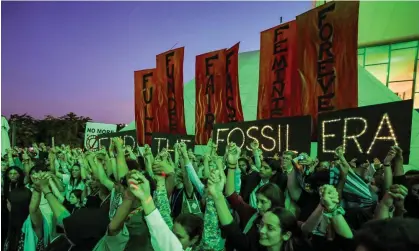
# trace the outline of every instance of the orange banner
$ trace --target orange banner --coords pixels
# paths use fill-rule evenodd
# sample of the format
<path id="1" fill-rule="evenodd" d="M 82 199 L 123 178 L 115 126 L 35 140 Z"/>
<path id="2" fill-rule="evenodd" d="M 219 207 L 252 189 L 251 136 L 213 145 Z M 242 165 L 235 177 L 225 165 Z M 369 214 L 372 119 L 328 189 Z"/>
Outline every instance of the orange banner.
<path id="1" fill-rule="evenodd" d="M 226 119 L 222 123 L 236 122 L 240 122 L 244 121 L 240 95 L 238 68 L 238 66 L 239 42 L 232 47 L 226 51 L 226 71 L 225 104 L 226 112 L 225 110 Z"/>
<path id="2" fill-rule="evenodd" d="M 259 78 L 258 105 L 257 120 L 301 115 L 301 106 L 298 104 L 301 96 L 301 90 L 299 81 L 297 68 L 296 49 L 297 45 L 296 28 L 296 21 L 292 21 L 261 32 L 260 61 Z"/>
<path id="3" fill-rule="evenodd" d="M 359 1 L 334 1 L 320 6 L 297 17 L 298 53 L 298 67 L 302 83 L 302 93 L 301 102 L 304 115 L 312 115 L 314 124 L 317 125 L 317 116 L 320 112 L 336 110 L 348 108 L 353 108 L 358 106 L 358 71 L 357 56 L 358 34 L 358 23 Z"/>
<path id="4" fill-rule="evenodd" d="M 137 140 L 140 145 L 148 144 L 151 145 L 151 140 L 152 132 L 156 132 L 159 131 L 159 124 L 156 117 L 156 110 L 158 103 L 157 98 L 158 92 L 158 88 L 156 88 L 155 78 L 156 74 L 156 69 L 147 69 L 147 70 L 134 71 L 134 82 L 135 104 L 135 116 L 137 136 Z"/>
<path id="5" fill-rule="evenodd" d="M 163 133 L 186 134 L 184 110 L 183 79 L 184 47 L 162 53 L 156 56 L 156 63 L 157 67 L 156 72 L 156 78 L 157 84 L 161 90 L 159 97 L 158 95 L 159 108 L 156 115 L 160 125 L 159 132 Z"/>
<path id="6" fill-rule="evenodd" d="M 195 80 L 196 90 L 195 125 L 195 136 L 196 144 L 207 144 L 207 142 L 210 137 L 214 123 L 220 123 L 224 120 L 225 116 L 223 107 L 225 103 L 226 69 L 226 50 L 224 49 L 196 56 L 196 67 Z"/>

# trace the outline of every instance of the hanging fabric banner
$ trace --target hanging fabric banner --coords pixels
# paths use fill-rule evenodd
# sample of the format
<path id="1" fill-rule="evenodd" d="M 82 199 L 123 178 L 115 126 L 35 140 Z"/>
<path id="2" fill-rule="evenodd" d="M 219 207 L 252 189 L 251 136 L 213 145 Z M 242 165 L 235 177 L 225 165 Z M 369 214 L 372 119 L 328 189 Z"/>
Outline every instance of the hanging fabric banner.
<path id="1" fill-rule="evenodd" d="M 159 132 L 159 122 L 156 116 L 158 107 L 158 102 L 157 97 L 159 94 L 158 88 L 156 88 L 155 75 L 156 77 L 156 69 L 147 69 L 147 70 L 134 71 L 134 82 L 135 104 L 135 117 L 137 134 L 137 138 L 138 142 L 141 146 L 145 144 L 151 144 L 152 140 L 152 132 Z"/>
<path id="2" fill-rule="evenodd" d="M 244 121 L 240 95 L 239 80 L 238 70 L 238 66 L 239 42 L 232 47 L 226 51 L 226 75 L 225 98 L 226 102 L 224 108 L 226 109 L 225 113 L 226 117 L 225 123 L 236 122 L 240 122 Z"/>
<path id="3" fill-rule="evenodd" d="M 314 124 L 317 125 L 317 119 L 318 113 L 348 108 L 354 108 L 358 106 L 358 65 L 357 61 L 359 1 L 333 1 L 320 6 L 297 17 L 297 35 L 298 39 L 297 44 L 299 74 L 301 78 L 302 89 L 301 104 L 304 115 L 312 115 Z"/>
<path id="4" fill-rule="evenodd" d="M 206 144 L 211 135 L 214 123 L 222 122 L 226 116 L 224 113 L 226 104 L 225 94 L 226 86 L 226 49 L 215 51 L 196 56 L 196 68 L 195 77 L 196 93 L 195 116 L 195 136 L 196 144 Z"/>
<path id="5" fill-rule="evenodd" d="M 184 46 L 176 49 L 165 52 L 156 56 L 156 77 L 157 85 L 161 91 L 161 95 L 158 96 L 158 100 L 162 108 L 156 115 L 160 125 L 159 132 L 179 134 L 186 134 L 184 110 L 183 79 Z"/>
<path id="6" fill-rule="evenodd" d="M 260 58 L 259 75 L 258 105 L 257 120 L 301 115 L 301 107 L 299 104 L 301 96 L 301 91 L 297 69 L 296 49 L 297 45 L 296 28 L 296 21 L 292 21 L 277 26 L 261 32 Z"/>

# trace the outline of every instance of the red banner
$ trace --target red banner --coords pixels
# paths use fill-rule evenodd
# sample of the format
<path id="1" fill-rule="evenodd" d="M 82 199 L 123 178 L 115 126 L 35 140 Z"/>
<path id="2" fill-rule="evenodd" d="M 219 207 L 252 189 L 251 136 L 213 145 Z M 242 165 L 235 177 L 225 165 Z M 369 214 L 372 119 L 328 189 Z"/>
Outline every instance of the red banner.
<path id="1" fill-rule="evenodd" d="M 221 123 L 224 119 L 226 117 L 224 113 L 225 100 L 226 72 L 226 50 L 224 49 L 196 56 L 196 64 L 195 83 L 196 87 L 195 130 L 195 136 L 196 144 L 207 144 L 207 142 L 210 137 L 214 123 Z"/>
<path id="2" fill-rule="evenodd" d="M 151 145 L 151 140 L 152 132 L 159 132 L 159 124 L 156 117 L 157 108 L 158 104 L 157 100 L 158 90 L 155 83 L 156 69 L 147 69 L 147 70 L 134 71 L 134 82 L 135 104 L 135 116 L 137 135 L 137 140 L 140 145 L 148 144 Z"/>
<path id="3" fill-rule="evenodd" d="M 301 115 L 301 106 L 299 105 L 301 93 L 297 69 L 296 49 L 297 45 L 296 28 L 296 21 L 292 21 L 261 32 L 260 58 L 259 81 L 257 120 Z"/>
<path id="4" fill-rule="evenodd" d="M 226 119 L 222 122 L 226 123 L 233 122 L 240 122 L 244 121 L 244 119 L 241 102 L 239 85 L 238 66 L 239 42 L 232 47 L 226 51 L 226 71 L 225 104 L 225 110 Z"/>
<path id="5" fill-rule="evenodd" d="M 159 107 L 157 115 L 160 127 L 158 132 L 166 133 L 181 134 L 186 134 L 184 110 L 183 79 L 184 47 L 172 50 L 163 53 L 156 56 L 156 63 L 157 67 L 156 72 L 156 78 L 157 84 L 161 90 L 161 93 L 158 97 Z"/>
<path id="6" fill-rule="evenodd" d="M 298 53 L 298 67 L 301 78 L 302 86 L 302 94 L 301 101 L 303 114 L 312 116 L 314 120 L 314 125 L 317 125 L 317 115 L 321 112 L 349 108 L 353 108 L 358 106 L 358 71 L 357 56 L 358 34 L 358 23 L 359 1 L 333 1 L 320 6 L 297 17 Z"/>

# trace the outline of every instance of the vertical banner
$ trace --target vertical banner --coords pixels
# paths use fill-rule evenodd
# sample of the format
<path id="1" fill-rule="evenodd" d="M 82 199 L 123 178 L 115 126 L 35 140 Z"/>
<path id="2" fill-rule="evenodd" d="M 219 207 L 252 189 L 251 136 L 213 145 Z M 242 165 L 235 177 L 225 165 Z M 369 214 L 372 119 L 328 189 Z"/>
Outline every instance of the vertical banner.
<path id="1" fill-rule="evenodd" d="M 215 51 L 196 56 L 196 65 L 195 80 L 196 90 L 195 127 L 195 136 L 196 144 L 207 144 L 207 142 L 210 137 L 214 124 L 223 121 L 226 116 L 222 113 L 225 109 L 223 107 L 225 103 L 224 96 L 225 98 L 226 72 L 226 49 Z"/>
<path id="2" fill-rule="evenodd" d="M 135 112 L 135 117 L 137 132 L 137 140 L 140 145 L 151 144 L 151 140 L 152 132 L 155 132 L 159 130 L 159 122 L 158 117 L 156 117 L 159 107 L 157 107 L 159 104 L 157 99 L 159 94 L 159 88 L 156 88 L 155 78 L 156 74 L 156 69 L 147 69 L 147 70 L 134 71 Z"/>
<path id="3" fill-rule="evenodd" d="M 257 119 L 268 119 L 291 116 L 296 116 L 301 115 L 301 108 L 300 104 L 301 94 L 301 90 L 298 77 L 296 52 L 297 42 L 296 32 L 297 28 L 296 21 L 292 21 L 261 32 L 260 60 L 258 98 L 258 106 Z"/>
<path id="4" fill-rule="evenodd" d="M 239 81 L 238 66 L 239 42 L 232 47 L 226 51 L 226 79 L 225 94 L 226 106 L 225 104 L 226 111 L 223 113 L 226 115 L 226 119 L 222 122 L 228 123 L 233 122 L 240 122 L 244 121 L 244 119 L 241 102 L 240 94 Z"/>
<path id="5" fill-rule="evenodd" d="M 299 74 L 301 78 L 302 90 L 301 102 L 303 113 L 312 115 L 316 126 L 318 113 L 349 108 L 354 108 L 358 106 L 358 71 L 357 56 L 358 34 L 358 23 L 359 1 L 333 1 L 320 6 L 297 17 L 297 34 L 298 38 L 297 45 Z"/>
<path id="6" fill-rule="evenodd" d="M 161 95 L 158 96 L 159 103 L 163 109 L 156 114 L 160 125 L 159 132 L 182 134 L 186 134 L 184 110 L 183 79 L 184 48 L 182 47 L 162 53 L 156 56 L 156 82 L 161 90 Z"/>

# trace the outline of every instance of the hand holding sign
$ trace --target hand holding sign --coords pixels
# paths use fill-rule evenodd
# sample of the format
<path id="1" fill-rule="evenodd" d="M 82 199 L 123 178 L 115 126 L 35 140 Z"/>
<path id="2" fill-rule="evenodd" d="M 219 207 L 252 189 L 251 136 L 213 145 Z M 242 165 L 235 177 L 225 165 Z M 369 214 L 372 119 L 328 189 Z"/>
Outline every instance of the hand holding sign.
<path id="1" fill-rule="evenodd" d="M 257 151 L 258 151 L 259 147 L 259 142 L 257 140 L 253 140 L 250 145 L 251 148 L 254 153 Z"/>

